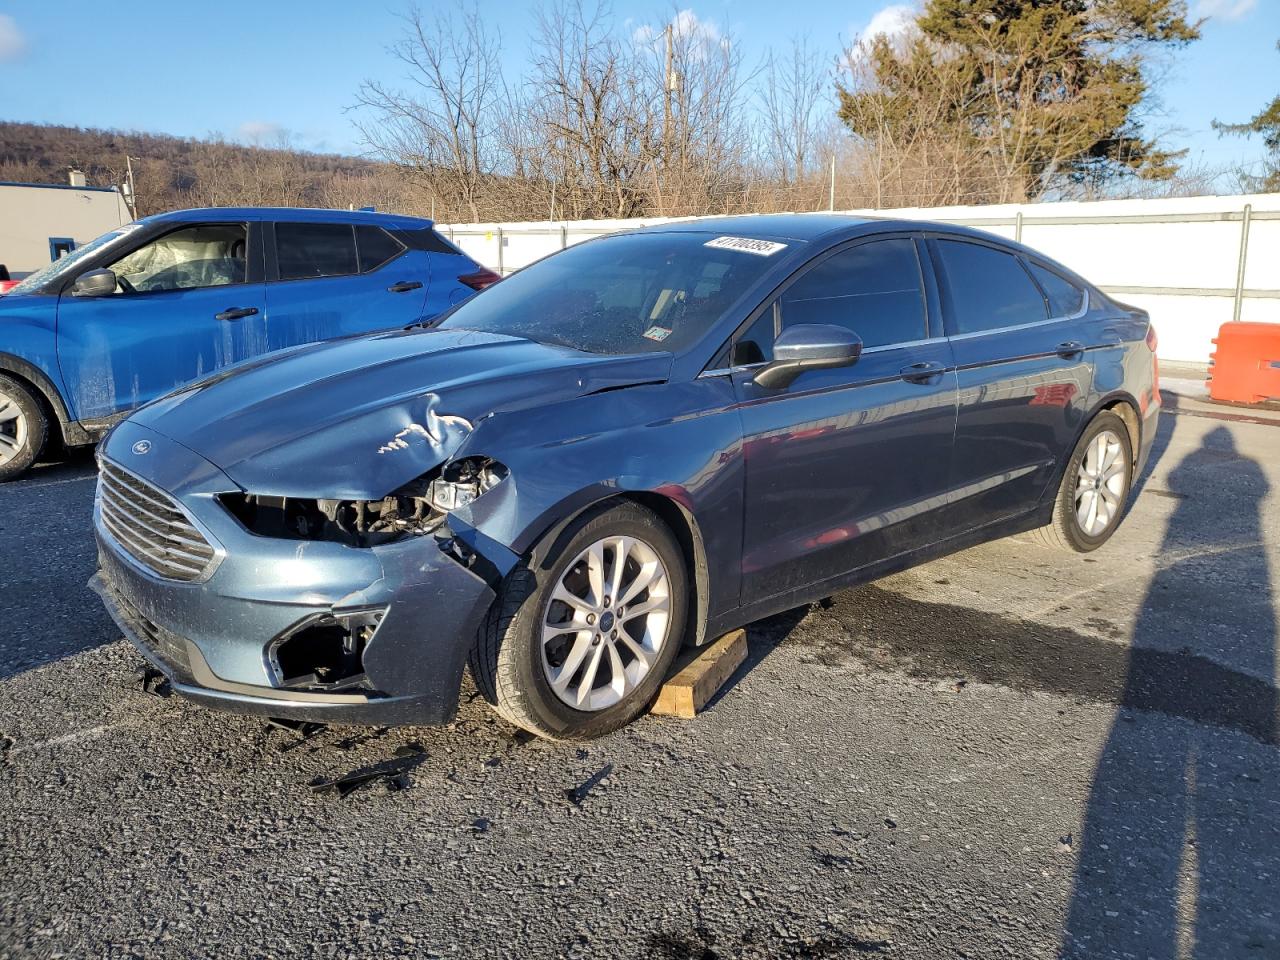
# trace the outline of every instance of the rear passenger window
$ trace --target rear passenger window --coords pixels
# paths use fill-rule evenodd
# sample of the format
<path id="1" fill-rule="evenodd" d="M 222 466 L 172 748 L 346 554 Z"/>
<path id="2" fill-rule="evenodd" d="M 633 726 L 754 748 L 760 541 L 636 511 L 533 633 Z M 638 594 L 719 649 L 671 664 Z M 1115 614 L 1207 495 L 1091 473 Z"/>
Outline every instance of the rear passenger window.
<path id="1" fill-rule="evenodd" d="M 1044 296 L 1015 256 L 983 245 L 961 241 L 939 240 L 937 244 L 950 291 L 957 334 L 973 333 L 1045 320 L 1048 316 Z"/>
<path id="2" fill-rule="evenodd" d="M 889 239 L 860 244 L 833 255 L 806 272 L 780 296 L 779 302 L 782 329 L 800 324 L 831 324 L 847 328 L 860 336 L 866 348 L 924 339 L 927 335 L 925 303 L 920 270 L 914 241 L 910 239 Z"/>
<path id="3" fill-rule="evenodd" d="M 1085 292 L 1058 274 L 1030 262 L 1030 270 L 1049 300 L 1049 315 L 1054 318 L 1074 316 L 1081 310 L 1085 301 Z"/>
<path id="4" fill-rule="evenodd" d="M 352 275 L 359 271 L 353 228 L 346 224 L 300 223 L 277 223 L 275 229 L 279 276 L 283 280 Z"/>
<path id="5" fill-rule="evenodd" d="M 355 227 L 360 270 L 362 274 L 376 269 L 399 255 L 405 248 L 400 242 L 379 227 L 364 225 Z"/>

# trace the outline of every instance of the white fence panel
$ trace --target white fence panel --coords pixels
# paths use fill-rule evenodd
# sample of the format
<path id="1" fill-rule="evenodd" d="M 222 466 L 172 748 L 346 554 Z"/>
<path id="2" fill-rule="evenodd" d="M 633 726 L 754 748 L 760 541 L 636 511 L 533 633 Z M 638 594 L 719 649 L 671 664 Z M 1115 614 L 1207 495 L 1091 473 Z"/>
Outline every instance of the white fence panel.
<path id="1" fill-rule="evenodd" d="M 930 220 L 970 225 L 1027 244 L 1071 268 L 1123 301 L 1150 311 L 1159 332 L 1161 357 L 1168 360 L 1207 363 L 1220 324 L 1236 319 L 1280 323 L 1280 194 L 1165 199 L 846 211 L 853 215 Z M 640 220 L 616 220 L 454 225 L 439 228 L 475 260 L 505 275 L 566 246 L 609 232 L 669 222 L 659 217 Z"/>

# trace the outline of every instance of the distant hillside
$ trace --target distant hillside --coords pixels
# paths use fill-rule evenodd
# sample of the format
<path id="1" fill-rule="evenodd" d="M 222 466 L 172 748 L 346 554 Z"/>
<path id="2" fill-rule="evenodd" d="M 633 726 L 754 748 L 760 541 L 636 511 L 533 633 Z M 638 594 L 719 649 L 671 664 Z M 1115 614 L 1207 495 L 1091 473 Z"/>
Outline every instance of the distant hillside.
<path id="1" fill-rule="evenodd" d="M 125 178 L 126 156 L 132 156 L 140 216 L 186 206 L 213 205 L 376 206 L 406 212 L 421 212 L 414 190 L 392 166 L 355 157 L 311 153 L 293 149 L 252 147 L 220 140 L 202 140 L 154 134 L 0 121 L 0 181 L 66 184 L 68 169 L 84 170 L 90 186 L 120 185 Z"/>

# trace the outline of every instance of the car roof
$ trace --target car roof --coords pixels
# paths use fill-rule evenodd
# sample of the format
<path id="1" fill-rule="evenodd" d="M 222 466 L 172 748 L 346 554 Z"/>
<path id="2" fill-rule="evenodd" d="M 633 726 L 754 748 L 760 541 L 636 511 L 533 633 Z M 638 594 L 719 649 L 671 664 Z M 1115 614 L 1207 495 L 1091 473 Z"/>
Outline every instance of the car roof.
<path id="1" fill-rule="evenodd" d="M 195 208 L 171 211 L 143 218 L 142 223 L 173 223 L 223 221 L 228 219 L 273 220 L 296 222 L 331 222 L 375 225 L 401 229 L 425 229 L 434 225 L 431 219 L 372 211 L 313 208 L 269 207 L 216 207 L 212 208 Z"/>
<path id="2" fill-rule="evenodd" d="M 634 232 L 674 232 L 730 235 L 781 241 L 822 242 L 828 245 L 857 237 L 911 231 L 978 240 L 1051 264 L 1072 276 L 1077 276 L 1041 252 L 1005 236 L 955 223 L 899 218 L 882 218 L 823 212 L 814 213 L 754 214 L 694 219 L 648 225 Z"/>
<path id="3" fill-rule="evenodd" d="M 654 232 L 680 232 L 724 234 L 766 239 L 809 241 L 876 222 L 864 217 L 825 213 L 785 213 L 781 214 L 752 214 L 718 217 L 712 217 L 655 224 L 643 229 Z"/>

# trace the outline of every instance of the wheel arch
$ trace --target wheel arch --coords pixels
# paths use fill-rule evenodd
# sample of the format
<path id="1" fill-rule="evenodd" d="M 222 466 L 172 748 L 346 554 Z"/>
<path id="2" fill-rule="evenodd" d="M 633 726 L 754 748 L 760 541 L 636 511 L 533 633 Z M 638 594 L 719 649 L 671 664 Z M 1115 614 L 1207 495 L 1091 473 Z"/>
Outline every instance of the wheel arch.
<path id="1" fill-rule="evenodd" d="M 1076 444 L 1090 423 L 1102 412 L 1113 412 L 1123 421 L 1127 429 L 1131 446 L 1131 457 L 1135 467 L 1140 456 L 1142 436 L 1142 420 L 1137 400 L 1131 395 L 1122 391 L 1116 391 L 1102 398 L 1082 424 L 1076 438 Z"/>
<path id="2" fill-rule="evenodd" d="M 674 497 L 654 490 L 615 490 L 608 495 L 596 497 L 581 505 L 534 535 L 522 538 L 531 544 L 525 554 L 531 554 L 544 544 L 553 543 L 563 530 L 586 513 L 606 509 L 613 503 L 633 503 L 654 513 L 669 529 L 679 544 L 686 564 L 689 588 L 692 592 L 690 610 L 694 615 L 688 618 L 684 643 L 699 647 L 707 642 L 706 627 L 709 618 L 710 582 L 705 544 L 698 523 L 690 511 Z"/>
<path id="3" fill-rule="evenodd" d="M 48 375 L 30 362 L 11 354 L 0 352 L 0 373 L 16 380 L 29 390 L 44 407 L 51 428 L 57 431 L 56 439 L 64 445 L 78 445 L 88 441 L 82 431 L 78 431 L 70 416 L 60 393 Z"/>

